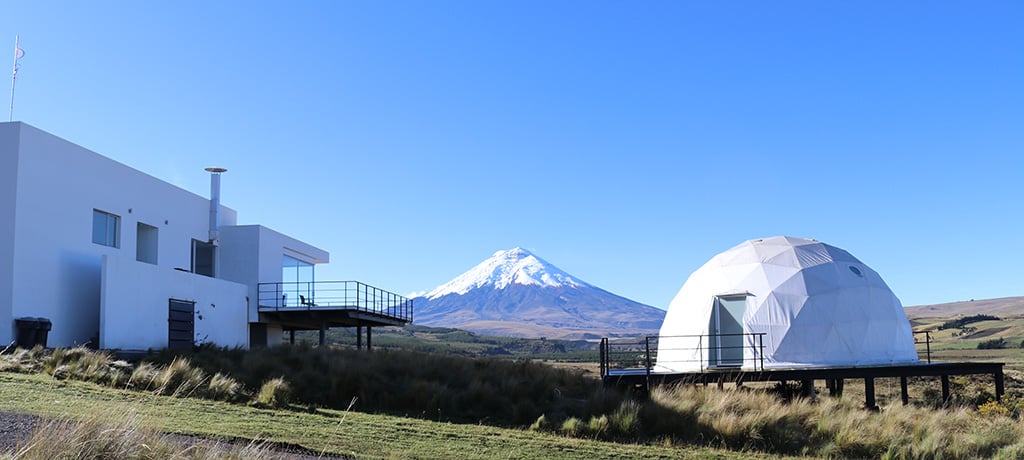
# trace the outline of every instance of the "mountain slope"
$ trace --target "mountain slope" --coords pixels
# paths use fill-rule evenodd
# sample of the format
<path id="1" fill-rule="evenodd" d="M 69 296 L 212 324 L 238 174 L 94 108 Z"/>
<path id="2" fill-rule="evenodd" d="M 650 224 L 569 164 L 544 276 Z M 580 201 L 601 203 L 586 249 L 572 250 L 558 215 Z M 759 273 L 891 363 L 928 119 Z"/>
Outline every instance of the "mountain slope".
<path id="1" fill-rule="evenodd" d="M 1024 315 L 1024 296 L 1020 297 L 1009 297 L 992 299 L 974 300 L 931 305 L 913 306 L 904 309 L 909 318 L 921 318 L 954 317 L 960 315 L 986 314 L 1002 316 L 1009 315 Z"/>
<path id="2" fill-rule="evenodd" d="M 431 326 L 455 327 L 485 334 L 522 337 L 543 337 L 569 339 L 592 339 L 604 337 L 656 335 L 666 311 L 624 298 L 601 289 L 572 276 L 521 248 L 506 251 L 498 251 L 492 257 L 414 301 L 416 310 L 416 323 Z"/>

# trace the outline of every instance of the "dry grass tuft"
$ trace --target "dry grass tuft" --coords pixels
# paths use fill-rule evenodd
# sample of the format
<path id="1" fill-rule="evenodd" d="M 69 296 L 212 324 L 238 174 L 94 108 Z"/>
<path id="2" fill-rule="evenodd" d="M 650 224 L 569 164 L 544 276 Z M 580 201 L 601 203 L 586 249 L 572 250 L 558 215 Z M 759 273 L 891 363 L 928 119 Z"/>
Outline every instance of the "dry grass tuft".
<path id="1" fill-rule="evenodd" d="M 206 380 L 206 375 L 201 369 L 193 367 L 187 358 L 176 358 L 168 365 L 157 373 L 153 381 L 158 393 L 180 397 L 200 397 L 204 396 Z"/>
<path id="2" fill-rule="evenodd" d="M 123 361 L 115 361 L 108 352 L 96 351 L 80 346 L 66 349 L 59 348 L 41 359 L 42 370 L 61 380 L 68 379 L 87 381 L 110 386 L 120 386 L 127 382 L 132 367 Z"/>
<path id="3" fill-rule="evenodd" d="M 261 386 L 260 390 L 255 399 L 254 404 L 258 406 L 277 408 L 283 408 L 289 405 L 291 394 L 291 387 L 283 378 L 279 377 L 267 381 Z"/>
<path id="4" fill-rule="evenodd" d="M 237 402 L 245 397 L 243 386 L 235 379 L 227 375 L 218 372 L 210 379 L 208 387 L 207 395 L 210 399 L 231 402 Z"/>
<path id="5" fill-rule="evenodd" d="M 133 414 L 116 418 L 117 423 L 107 423 L 112 418 L 97 412 L 81 422 L 63 421 L 52 421 L 38 425 L 30 438 L 17 446 L 12 458 L 22 460 L 79 459 L 136 460 L 181 459 L 186 460 L 238 459 L 274 459 L 282 456 L 258 443 L 254 442 L 243 445 L 233 445 L 202 440 L 197 441 L 160 433 L 146 427 L 140 416 Z"/>

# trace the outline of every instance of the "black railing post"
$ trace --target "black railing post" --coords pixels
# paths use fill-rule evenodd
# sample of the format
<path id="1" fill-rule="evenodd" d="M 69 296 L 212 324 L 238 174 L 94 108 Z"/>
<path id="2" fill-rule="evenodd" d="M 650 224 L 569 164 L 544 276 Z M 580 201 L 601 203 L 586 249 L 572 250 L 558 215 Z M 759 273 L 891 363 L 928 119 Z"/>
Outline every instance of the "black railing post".
<path id="1" fill-rule="evenodd" d="M 763 342 L 763 338 L 765 334 L 761 333 L 759 336 L 759 342 L 760 348 L 759 352 L 760 362 L 760 370 L 764 371 L 764 363 Z"/>
<path id="2" fill-rule="evenodd" d="M 931 362 L 930 347 L 930 333 L 929 331 L 925 331 L 926 339 L 926 351 L 927 361 L 930 365 Z"/>
<path id="3" fill-rule="evenodd" d="M 607 369 L 606 364 L 607 355 L 606 351 L 608 344 L 608 338 L 602 338 L 600 343 L 599 350 L 600 374 L 602 378 L 606 377 L 607 373 L 606 374 Z"/>
<path id="4" fill-rule="evenodd" d="M 651 363 L 650 346 L 649 342 L 650 340 L 650 336 L 645 336 L 645 342 L 646 378 L 647 391 L 650 392 L 650 387 Z"/>
<path id="5" fill-rule="evenodd" d="M 703 373 L 705 369 L 704 366 L 705 361 L 703 353 L 704 349 L 703 348 L 703 334 L 698 337 L 698 348 L 700 371 Z"/>

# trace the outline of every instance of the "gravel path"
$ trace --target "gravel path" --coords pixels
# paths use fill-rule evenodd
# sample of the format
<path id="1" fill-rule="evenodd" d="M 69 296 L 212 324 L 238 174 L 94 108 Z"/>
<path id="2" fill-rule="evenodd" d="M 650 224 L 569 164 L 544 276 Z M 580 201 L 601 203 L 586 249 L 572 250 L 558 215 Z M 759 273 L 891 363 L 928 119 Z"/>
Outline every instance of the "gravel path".
<path id="1" fill-rule="evenodd" d="M 36 423 L 40 420 L 37 416 L 4 412 L 0 412 L 0 452 L 13 452 L 18 443 L 27 440 L 35 427 Z"/>
<path id="2" fill-rule="evenodd" d="M 44 421 L 40 417 L 32 415 L 7 412 L 0 412 L 0 453 L 13 453 L 18 444 L 28 441 L 37 425 Z M 294 449 L 267 447 L 275 451 L 279 458 L 308 460 L 317 459 L 339 459 L 344 457 L 312 455 L 308 452 Z M 196 443 L 210 440 L 195 436 L 175 435 L 184 447 Z M 213 441 L 218 444 L 222 441 Z"/>

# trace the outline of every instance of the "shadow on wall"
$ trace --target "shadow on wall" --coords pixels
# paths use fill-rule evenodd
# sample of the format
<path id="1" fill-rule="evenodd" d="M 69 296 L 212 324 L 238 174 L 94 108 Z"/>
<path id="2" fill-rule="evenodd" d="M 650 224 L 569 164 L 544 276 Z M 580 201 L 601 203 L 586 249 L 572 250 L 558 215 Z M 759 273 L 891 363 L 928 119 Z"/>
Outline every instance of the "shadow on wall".
<path id="1" fill-rule="evenodd" d="M 64 345 L 76 345 L 98 340 L 99 329 L 102 258 L 96 254 L 72 251 L 62 251 L 60 258 L 60 267 L 58 271 L 58 277 L 53 286 L 40 286 L 40 289 L 49 289 L 53 291 L 52 297 L 33 294 L 30 298 L 50 298 L 54 300 L 49 309 L 44 310 L 42 306 L 28 306 L 36 310 L 30 315 L 50 318 L 53 324 L 49 342 Z M 97 342 L 89 345 L 99 346 Z"/>

